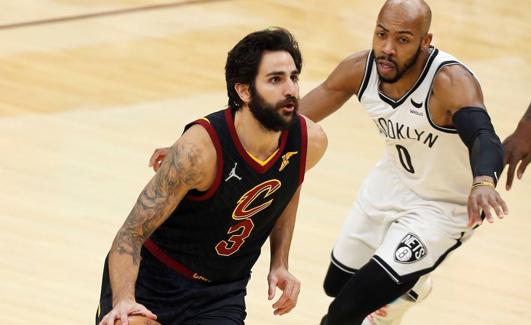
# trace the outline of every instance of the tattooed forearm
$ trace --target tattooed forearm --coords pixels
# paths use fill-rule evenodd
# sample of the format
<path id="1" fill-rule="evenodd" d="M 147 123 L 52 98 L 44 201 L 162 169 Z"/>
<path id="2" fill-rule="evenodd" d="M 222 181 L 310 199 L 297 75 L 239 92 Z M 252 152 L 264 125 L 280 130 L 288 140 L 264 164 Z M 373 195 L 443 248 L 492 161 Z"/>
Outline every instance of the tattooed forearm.
<path id="1" fill-rule="evenodd" d="M 143 190 L 131 212 L 115 238 L 111 251 L 123 255 L 131 255 L 134 265 L 139 265 L 140 259 L 140 250 L 145 240 L 150 237 L 153 232 L 171 213 L 175 208 L 180 200 L 178 193 L 193 188 L 202 181 L 204 175 L 198 168 L 202 160 L 201 151 L 194 144 L 186 143 L 177 143 L 171 150 L 158 172 Z"/>

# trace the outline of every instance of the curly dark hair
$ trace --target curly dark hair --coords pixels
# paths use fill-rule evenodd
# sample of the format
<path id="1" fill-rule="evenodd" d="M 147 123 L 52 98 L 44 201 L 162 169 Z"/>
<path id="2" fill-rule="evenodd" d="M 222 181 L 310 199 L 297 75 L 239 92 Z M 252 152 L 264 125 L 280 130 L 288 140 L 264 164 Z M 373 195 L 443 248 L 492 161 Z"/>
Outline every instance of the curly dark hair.
<path id="1" fill-rule="evenodd" d="M 237 110 L 242 107 L 243 103 L 235 89 L 235 83 L 248 84 L 253 90 L 255 80 L 264 51 L 285 51 L 291 54 L 299 74 L 302 69 L 302 57 L 297 42 L 291 33 L 285 29 L 278 27 L 273 27 L 267 29 L 251 33 L 238 42 L 230 51 L 228 55 L 225 67 L 225 73 L 228 97 L 228 105 L 233 109 Z"/>

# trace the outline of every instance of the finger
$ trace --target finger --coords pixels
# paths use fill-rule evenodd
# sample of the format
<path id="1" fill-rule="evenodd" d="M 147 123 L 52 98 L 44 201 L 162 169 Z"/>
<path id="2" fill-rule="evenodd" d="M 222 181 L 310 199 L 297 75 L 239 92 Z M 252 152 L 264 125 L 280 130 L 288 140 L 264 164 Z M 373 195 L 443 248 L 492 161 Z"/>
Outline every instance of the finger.
<path id="1" fill-rule="evenodd" d="M 487 199 L 482 197 L 480 199 L 480 206 L 484 213 L 485 217 L 489 223 L 493 223 L 494 221 L 491 210 L 491 207 Z"/>
<path id="2" fill-rule="evenodd" d="M 495 193 L 495 194 L 489 197 L 488 202 L 489 204 L 494 210 L 499 219 L 503 219 L 504 216 L 503 213 L 502 209 L 497 199 L 498 193 Z"/>
<path id="3" fill-rule="evenodd" d="M 498 195 L 497 199 L 498 203 L 501 207 L 503 211 L 504 215 L 508 215 L 509 214 L 509 210 L 507 205 L 505 201 Z"/>
<path id="4" fill-rule="evenodd" d="M 268 300 L 272 300 L 274 297 L 276 293 L 277 280 L 276 279 L 272 279 L 270 280 L 269 281 L 268 296 Z"/>
<path id="5" fill-rule="evenodd" d="M 283 315 L 289 313 L 290 311 L 294 309 L 295 305 L 290 306 L 285 308 L 278 309 L 277 313 L 275 314 L 278 315 Z"/>
<path id="6" fill-rule="evenodd" d="M 144 306 L 145 305 L 139 304 L 137 303 L 133 309 L 128 313 L 131 315 L 141 315 L 151 319 L 157 319 L 157 316 Z"/>
<path id="7" fill-rule="evenodd" d="M 290 295 L 289 299 L 283 307 L 278 308 L 278 312 L 277 313 L 278 315 L 282 315 L 290 312 L 296 305 L 298 300 L 298 296 L 300 292 L 300 282 L 296 281 L 294 285 Z"/>
<path id="8" fill-rule="evenodd" d="M 114 325 L 115 318 L 115 314 L 112 312 L 108 314 L 107 314 L 101 321 L 99 325 Z"/>
<path id="9" fill-rule="evenodd" d="M 155 166 L 154 165 L 157 160 L 158 160 L 159 152 L 158 154 L 159 150 L 160 149 L 155 149 L 153 153 L 150 158 L 149 163 L 149 167 Z"/>
<path id="10" fill-rule="evenodd" d="M 285 307 L 287 303 L 288 305 L 290 302 L 290 297 L 292 293 L 293 289 L 293 285 L 292 281 L 288 281 L 287 285 L 285 287 L 281 296 L 277 302 L 273 304 L 273 308 L 277 309 L 280 308 Z"/>
<path id="11" fill-rule="evenodd" d="M 152 312 L 144 306 L 142 306 L 141 313 L 145 316 L 151 319 L 155 320 L 157 319 L 157 315 Z"/>
<path id="12" fill-rule="evenodd" d="M 128 325 L 128 313 L 126 312 L 122 312 L 120 316 L 121 324 L 122 325 Z"/>
<path id="13" fill-rule="evenodd" d="M 522 177 L 525 171 L 527 166 L 529 163 L 531 159 L 531 157 L 521 161 L 519 165 L 518 172 L 517 170 L 517 175 L 518 179 L 522 179 Z"/>
<path id="14" fill-rule="evenodd" d="M 469 228 L 474 226 L 476 223 L 476 221 L 478 218 L 479 213 L 477 204 L 476 199 L 477 198 L 472 198 L 469 200 L 468 209 L 469 221 L 467 226 L 469 227 Z"/>
<path id="15" fill-rule="evenodd" d="M 507 191 L 511 189 L 513 180 L 514 179 L 514 175 L 516 164 L 516 162 L 512 160 L 511 156 L 507 162 L 509 166 L 507 174 L 506 189 Z"/>
<path id="16" fill-rule="evenodd" d="M 154 163 L 153 168 L 153 169 L 156 173 L 159 170 L 162 162 L 162 160 L 158 160 Z"/>

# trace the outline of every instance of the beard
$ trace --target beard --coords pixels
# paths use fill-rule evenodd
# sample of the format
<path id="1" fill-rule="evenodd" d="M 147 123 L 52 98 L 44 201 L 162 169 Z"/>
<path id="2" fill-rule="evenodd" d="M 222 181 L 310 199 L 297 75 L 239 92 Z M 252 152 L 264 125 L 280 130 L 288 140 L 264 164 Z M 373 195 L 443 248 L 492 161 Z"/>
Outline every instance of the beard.
<path id="1" fill-rule="evenodd" d="M 285 99 L 273 104 L 268 103 L 256 90 L 254 86 L 251 86 L 251 100 L 249 103 L 250 110 L 253 115 L 262 125 L 266 130 L 275 132 L 287 130 L 295 121 L 295 117 L 298 111 L 299 101 L 297 97 L 289 96 Z M 291 112 L 283 112 L 282 108 L 290 104 L 294 106 L 294 110 Z"/>
<path id="2" fill-rule="evenodd" d="M 382 59 L 392 63 L 396 70 L 395 76 L 389 78 L 383 77 L 380 73 L 377 68 L 378 75 L 381 80 L 387 83 L 395 83 L 400 80 L 405 73 L 416 63 L 420 54 L 421 46 L 420 48 L 420 44 L 414 55 L 406 61 L 403 67 L 399 67 L 392 57 L 383 55 L 376 58 L 376 62 L 377 61 Z M 374 48 L 373 51 L 374 53 Z"/>

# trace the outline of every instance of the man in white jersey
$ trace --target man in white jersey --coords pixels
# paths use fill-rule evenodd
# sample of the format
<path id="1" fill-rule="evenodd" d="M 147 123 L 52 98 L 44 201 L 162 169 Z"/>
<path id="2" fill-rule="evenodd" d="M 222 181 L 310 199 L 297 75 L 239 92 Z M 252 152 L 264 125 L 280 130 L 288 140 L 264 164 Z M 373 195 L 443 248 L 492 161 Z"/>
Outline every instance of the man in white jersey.
<path id="1" fill-rule="evenodd" d="M 503 150 L 485 110 L 480 85 L 470 70 L 452 56 L 431 46 L 432 35 L 429 31 L 432 11 L 423 0 L 388 0 L 379 13 L 373 39 L 373 50 L 353 54 L 340 63 L 325 81 L 302 99 L 300 112 L 315 121 L 320 121 L 341 107 L 352 95 L 356 95 L 385 140 L 386 150 L 384 157 L 366 178 L 332 252 L 332 260 L 324 284 L 326 293 L 335 298 L 321 324 L 398 324 L 407 306 L 429 293 L 431 281 L 427 275 L 432 271 L 471 234 L 474 227 L 482 223 L 481 210 L 488 222 L 493 222 L 495 214 L 501 218 L 508 213 L 507 206 L 494 188 L 503 166 Z M 384 306 L 380 311 L 370 313 Z"/>
<path id="2" fill-rule="evenodd" d="M 432 11 L 423 0 L 390 0 L 385 3 L 379 14 L 373 38 L 373 50 L 355 53 L 341 62 L 325 81 L 302 99 L 299 111 L 315 121 L 320 121 L 340 108 L 347 100 L 356 95 L 385 140 L 387 152 L 366 179 L 333 249 L 332 260 L 324 284 L 325 292 L 335 298 L 321 323 L 329 325 L 346 324 L 362 324 L 395 325 L 399 323 L 405 310 L 417 300 L 423 299 L 429 293 L 431 283 L 428 274 L 433 270 L 472 233 L 473 228 L 482 223 L 481 210 L 488 222 L 493 222 L 495 213 L 500 218 L 508 213 L 507 206 L 494 188 L 503 166 L 503 151 L 484 107 L 480 85 L 470 70 L 450 55 L 430 46 L 432 36 L 429 32 Z M 149 163 L 156 168 L 165 155 L 164 149 L 157 149 Z"/>

